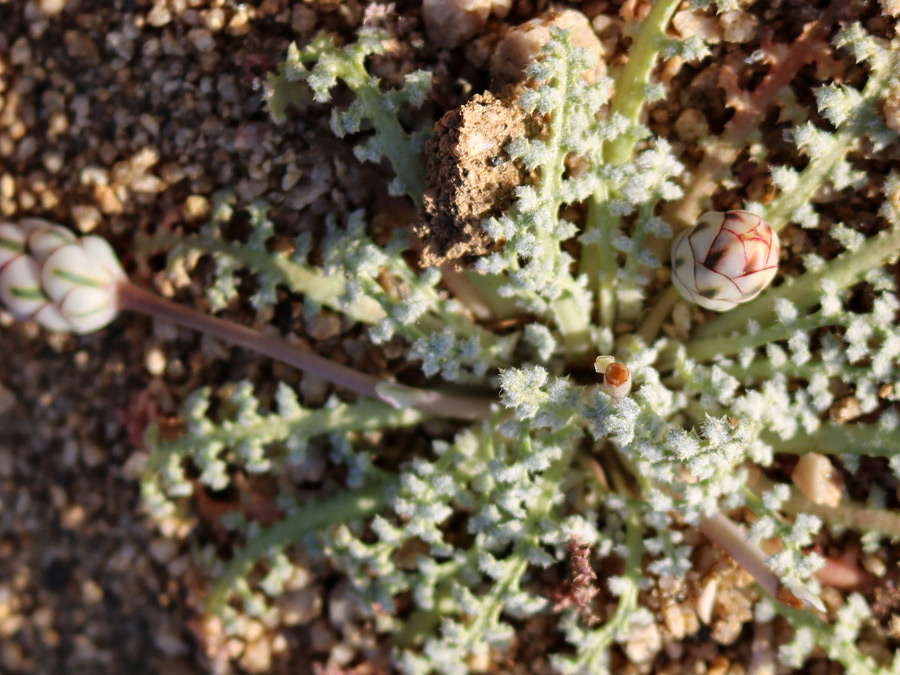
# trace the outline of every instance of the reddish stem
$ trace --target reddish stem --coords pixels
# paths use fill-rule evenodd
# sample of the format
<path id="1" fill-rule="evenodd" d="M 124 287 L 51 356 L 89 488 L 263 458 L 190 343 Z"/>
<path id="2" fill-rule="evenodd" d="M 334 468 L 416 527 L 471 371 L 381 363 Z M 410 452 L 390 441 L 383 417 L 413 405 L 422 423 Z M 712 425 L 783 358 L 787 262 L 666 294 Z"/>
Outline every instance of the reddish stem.
<path id="1" fill-rule="evenodd" d="M 124 280 L 118 288 L 118 309 L 138 312 L 206 333 L 229 343 L 255 351 L 318 376 L 334 384 L 351 390 L 359 394 L 406 407 L 412 407 L 437 416 L 466 419 L 477 419 L 489 417 L 493 399 L 458 396 L 400 385 L 331 361 L 307 349 L 290 345 L 282 340 L 265 335 L 249 328 L 207 315 L 164 298 Z"/>

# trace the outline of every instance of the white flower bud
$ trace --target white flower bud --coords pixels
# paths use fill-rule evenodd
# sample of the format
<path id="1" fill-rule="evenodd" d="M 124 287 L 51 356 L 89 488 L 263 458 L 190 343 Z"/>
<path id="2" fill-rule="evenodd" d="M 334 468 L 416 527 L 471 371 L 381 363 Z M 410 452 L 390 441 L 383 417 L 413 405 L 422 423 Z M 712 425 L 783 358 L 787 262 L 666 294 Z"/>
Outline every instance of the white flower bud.
<path id="1" fill-rule="evenodd" d="M 125 275 L 112 249 L 104 239 L 94 236 L 79 238 L 63 227 L 38 219 L 25 219 L 14 223 L 0 221 L 0 300 L 13 315 L 37 321 L 50 330 L 86 333 L 99 329 L 111 321 L 117 313 L 117 286 Z"/>
<path id="2" fill-rule="evenodd" d="M 773 279 L 777 271 L 780 247 L 777 235 L 767 222 L 756 215 L 743 211 L 704 213 L 694 228 L 680 233 L 673 241 L 671 252 L 673 284 L 685 299 L 707 309 L 723 312 L 755 298 Z"/>

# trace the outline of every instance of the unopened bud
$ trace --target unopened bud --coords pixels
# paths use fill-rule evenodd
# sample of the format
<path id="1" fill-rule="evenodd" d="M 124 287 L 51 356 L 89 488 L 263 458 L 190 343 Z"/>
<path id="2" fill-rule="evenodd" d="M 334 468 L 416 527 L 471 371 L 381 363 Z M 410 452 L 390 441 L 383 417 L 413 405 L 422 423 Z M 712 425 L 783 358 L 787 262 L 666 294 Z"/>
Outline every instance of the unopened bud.
<path id="1" fill-rule="evenodd" d="M 94 236 L 79 238 L 67 229 L 40 219 L 25 219 L 17 222 L 0 222 L 0 300 L 12 314 L 23 319 L 33 319 L 50 330 L 86 333 L 99 329 L 111 321 L 117 313 L 117 286 L 125 275 L 112 249 L 104 239 Z"/>
<path id="2" fill-rule="evenodd" d="M 685 299 L 707 309 L 723 312 L 755 298 L 773 279 L 777 271 L 780 247 L 777 234 L 764 219 L 745 211 L 729 211 L 704 213 L 694 228 L 681 233 L 674 239 L 671 251 L 673 284 Z"/>
<path id="3" fill-rule="evenodd" d="M 626 396 L 630 393 L 632 386 L 632 380 L 629 369 L 623 364 L 615 361 L 612 356 L 598 356 L 594 365 L 597 372 L 603 374 L 603 390 L 613 398 L 620 398 Z"/>

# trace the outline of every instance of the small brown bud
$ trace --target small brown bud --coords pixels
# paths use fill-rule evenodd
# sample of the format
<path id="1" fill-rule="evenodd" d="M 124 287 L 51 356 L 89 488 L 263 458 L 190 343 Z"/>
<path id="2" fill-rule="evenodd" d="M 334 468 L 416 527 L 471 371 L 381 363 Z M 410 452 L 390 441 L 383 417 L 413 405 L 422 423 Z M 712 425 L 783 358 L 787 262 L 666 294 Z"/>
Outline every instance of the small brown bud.
<path id="1" fill-rule="evenodd" d="M 614 362 L 608 365 L 604 373 L 604 388 L 609 395 L 615 398 L 620 398 L 629 394 L 631 390 L 632 382 L 629 370 L 625 365 L 617 362 Z"/>

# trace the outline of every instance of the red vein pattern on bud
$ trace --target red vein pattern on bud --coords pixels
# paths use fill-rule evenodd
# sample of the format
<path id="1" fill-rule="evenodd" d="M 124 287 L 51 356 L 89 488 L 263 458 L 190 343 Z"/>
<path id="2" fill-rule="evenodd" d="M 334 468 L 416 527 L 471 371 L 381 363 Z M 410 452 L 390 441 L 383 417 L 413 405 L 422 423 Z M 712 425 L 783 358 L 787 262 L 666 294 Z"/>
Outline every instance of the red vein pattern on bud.
<path id="1" fill-rule="evenodd" d="M 708 212 L 701 216 L 696 227 L 681 233 L 674 239 L 672 247 L 672 262 L 673 284 L 685 299 L 704 308 L 721 312 L 729 310 L 758 296 L 772 281 L 777 271 L 780 248 L 778 236 L 766 221 L 754 214 L 744 211 Z"/>

